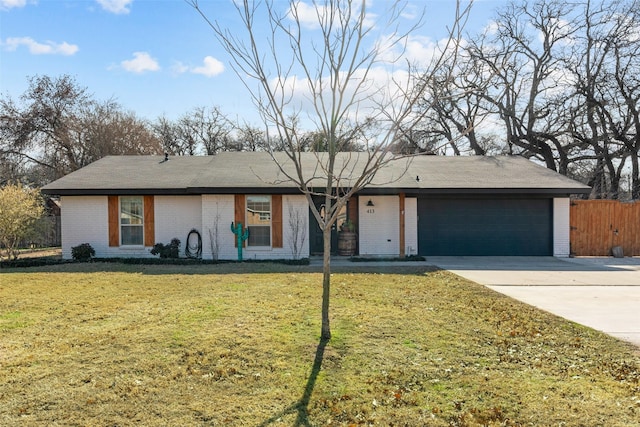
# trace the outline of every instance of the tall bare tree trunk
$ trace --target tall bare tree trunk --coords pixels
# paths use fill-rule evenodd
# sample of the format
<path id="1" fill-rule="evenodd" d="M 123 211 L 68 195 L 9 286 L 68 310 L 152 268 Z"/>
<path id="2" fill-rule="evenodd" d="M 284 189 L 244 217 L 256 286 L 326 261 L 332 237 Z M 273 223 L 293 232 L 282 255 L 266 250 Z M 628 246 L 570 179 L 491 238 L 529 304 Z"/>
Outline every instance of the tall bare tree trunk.
<path id="1" fill-rule="evenodd" d="M 382 14 L 370 13 L 367 1 L 323 0 L 311 2 L 314 13 L 307 13 L 304 1 L 246 0 L 232 2 L 238 13 L 236 22 L 224 28 L 218 21 L 209 19 L 199 5 L 199 0 L 186 0 L 199 12 L 214 31 L 217 39 L 231 57 L 234 70 L 247 87 L 264 122 L 267 138 L 266 148 L 281 174 L 279 180 L 294 183 L 306 197 L 312 214 L 323 229 L 323 264 L 322 339 L 327 341 L 331 336 L 329 317 L 331 236 L 332 228 L 350 197 L 372 183 L 378 171 L 397 158 L 394 149 L 400 137 L 415 127 L 418 118 L 413 109 L 424 97 L 424 88 L 415 85 L 417 69 L 412 63 L 399 73 L 398 64 L 411 60 L 406 47 L 415 40 L 411 36 L 423 23 L 424 13 L 412 13 L 410 20 L 404 12 L 405 3 L 401 1 L 382 2 Z M 429 63 L 423 64 L 422 75 L 435 75 L 449 57 L 456 57 L 470 5 L 461 9 L 459 0 L 455 4 L 455 17 L 448 36 Z M 318 164 L 310 169 L 303 162 L 304 141 L 309 130 L 318 132 L 320 146 L 326 145 L 326 150 L 316 150 L 312 153 Z M 325 201 L 322 213 L 313 201 L 318 196 L 324 196 Z M 346 152 L 355 143 L 361 144 L 362 152 Z M 306 16 L 312 19 L 317 30 L 309 30 Z M 301 119 L 306 116 L 311 120 L 306 126 Z M 380 17 L 375 24 L 370 19 L 375 16 Z M 288 82 L 300 82 L 292 86 Z"/>
<path id="2" fill-rule="evenodd" d="M 323 257 L 323 283 L 322 306 L 321 340 L 329 340 L 331 336 L 329 312 L 330 302 L 330 293 L 331 271 L 330 263 L 331 257 L 331 225 L 325 225 L 323 232 L 323 246 L 324 250 Z"/>

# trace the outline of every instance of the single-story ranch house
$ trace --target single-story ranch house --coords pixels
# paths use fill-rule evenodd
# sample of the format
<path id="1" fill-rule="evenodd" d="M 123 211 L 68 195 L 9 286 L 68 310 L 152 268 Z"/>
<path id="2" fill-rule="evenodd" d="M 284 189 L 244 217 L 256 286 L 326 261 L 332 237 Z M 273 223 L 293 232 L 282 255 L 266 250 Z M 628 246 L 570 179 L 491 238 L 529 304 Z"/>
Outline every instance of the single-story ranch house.
<path id="1" fill-rule="evenodd" d="M 167 244 L 175 237 L 182 241 L 181 254 L 201 236 L 202 259 L 237 259 L 236 235 L 231 230 L 232 221 L 249 229 L 249 238 L 243 242 L 243 259 L 275 259 L 305 257 L 323 252 L 322 237 L 315 217 L 311 215 L 305 196 L 283 176 L 267 152 L 226 152 L 211 156 L 108 156 L 43 187 L 43 193 L 60 196 L 62 209 L 62 252 L 64 258 L 71 258 L 71 248 L 87 242 L 95 249 L 97 257 L 151 257 L 150 250 L 156 242 Z M 589 192 L 588 187 L 521 157 L 457 157 L 419 156 L 411 159 L 395 160 L 380 170 L 371 184 L 351 198 L 339 221 L 350 220 L 355 226 L 355 251 L 361 256 L 452 255 L 569 256 L 569 195 Z M 367 153 L 340 153 L 335 170 L 354 171 Z M 321 174 L 316 153 L 303 153 L 301 170 L 311 178 Z M 349 186 L 349 178 L 338 183 L 343 188 Z M 341 233 L 339 225 L 334 232 L 337 237 Z"/>

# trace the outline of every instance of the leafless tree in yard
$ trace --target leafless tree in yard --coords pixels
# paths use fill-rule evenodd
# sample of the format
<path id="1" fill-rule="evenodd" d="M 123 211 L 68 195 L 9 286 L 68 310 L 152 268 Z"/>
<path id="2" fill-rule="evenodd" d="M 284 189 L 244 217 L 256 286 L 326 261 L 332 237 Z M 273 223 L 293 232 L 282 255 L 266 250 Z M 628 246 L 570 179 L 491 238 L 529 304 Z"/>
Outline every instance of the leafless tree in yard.
<path id="1" fill-rule="evenodd" d="M 257 2 L 247 0 L 234 2 L 240 22 L 231 24 L 219 22 L 214 18 L 214 11 L 207 12 L 198 0 L 188 0 L 212 28 L 217 39 L 232 58 L 234 69 L 248 90 L 269 134 L 267 148 L 281 174 L 305 195 L 312 213 L 323 231 L 324 240 L 322 316 L 321 336 L 324 341 L 331 337 L 329 314 L 331 270 L 330 260 L 331 228 L 350 197 L 370 184 L 380 169 L 398 158 L 392 151 L 396 142 L 412 131 L 421 118 L 414 108 L 426 89 L 416 90 L 417 77 L 403 60 L 407 45 L 416 29 L 422 25 L 421 16 L 406 22 L 404 2 L 385 2 L 386 12 L 369 16 L 366 1 L 329 0 L 314 2 L 310 5 L 297 1 L 289 1 L 285 11 L 281 8 L 284 3 L 271 1 Z M 439 72 L 444 60 L 456 54 L 464 19 L 469 10 L 457 2 L 456 12 L 447 38 L 426 68 L 421 70 L 421 75 Z M 321 133 L 325 150 L 316 153 L 318 167 L 303 171 L 302 160 L 306 136 L 309 130 Z M 339 148 L 354 139 L 362 141 L 365 151 L 346 156 Z M 324 198 L 324 216 L 316 206 L 314 197 Z M 274 153 L 274 142 L 284 155 Z M 310 184 L 319 180 L 324 183 L 320 186 Z M 376 79 L 381 75 L 387 78 L 383 81 Z M 314 16 L 310 20 L 309 6 Z"/>
<path id="2" fill-rule="evenodd" d="M 305 242 L 307 237 L 308 228 L 307 225 L 306 216 L 299 208 L 295 208 L 290 202 L 288 206 L 289 240 L 289 246 L 294 260 L 299 259 Z"/>
<path id="3" fill-rule="evenodd" d="M 220 231 L 221 215 L 219 205 L 216 201 L 216 213 L 213 219 L 212 227 L 208 229 L 208 232 L 210 240 L 210 247 L 212 254 L 212 258 L 214 261 L 218 260 L 220 252 L 220 248 L 221 244 L 220 241 Z"/>

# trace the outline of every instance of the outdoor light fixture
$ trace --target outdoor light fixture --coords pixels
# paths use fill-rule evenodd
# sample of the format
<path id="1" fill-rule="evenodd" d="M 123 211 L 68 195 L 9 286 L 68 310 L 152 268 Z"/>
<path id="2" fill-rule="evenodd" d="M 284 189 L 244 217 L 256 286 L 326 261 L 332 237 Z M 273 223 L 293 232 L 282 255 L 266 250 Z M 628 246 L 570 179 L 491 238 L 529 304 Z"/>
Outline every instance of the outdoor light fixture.
<path id="1" fill-rule="evenodd" d="M 371 207 L 375 206 L 374 205 L 374 204 L 370 198 L 368 202 L 367 202 L 366 206 Z"/>

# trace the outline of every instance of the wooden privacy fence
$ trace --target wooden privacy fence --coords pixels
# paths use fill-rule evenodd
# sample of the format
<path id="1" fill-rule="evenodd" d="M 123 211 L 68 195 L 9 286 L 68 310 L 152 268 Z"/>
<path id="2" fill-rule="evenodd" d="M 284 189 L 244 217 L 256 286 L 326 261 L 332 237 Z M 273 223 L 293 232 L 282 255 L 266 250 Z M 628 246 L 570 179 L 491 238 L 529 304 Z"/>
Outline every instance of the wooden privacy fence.
<path id="1" fill-rule="evenodd" d="M 640 202 L 623 203 L 615 200 L 577 200 L 571 202 L 570 213 L 570 234 L 571 254 L 577 256 L 612 256 L 612 247 L 621 246 L 625 256 L 633 256 L 640 255 Z"/>

